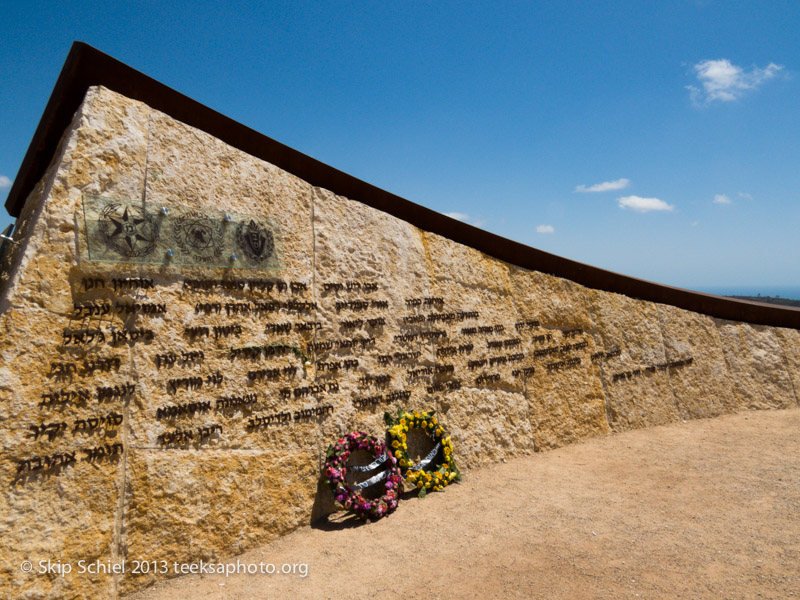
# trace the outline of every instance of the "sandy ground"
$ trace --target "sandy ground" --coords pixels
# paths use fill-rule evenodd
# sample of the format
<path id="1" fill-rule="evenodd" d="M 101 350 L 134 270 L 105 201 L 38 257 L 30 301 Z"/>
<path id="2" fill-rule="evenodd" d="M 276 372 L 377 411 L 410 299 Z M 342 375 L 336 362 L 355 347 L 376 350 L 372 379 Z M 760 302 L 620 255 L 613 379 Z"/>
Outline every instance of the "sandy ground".
<path id="1" fill-rule="evenodd" d="M 466 474 L 463 482 L 421 500 L 409 494 L 393 515 L 372 524 L 358 524 L 341 516 L 301 529 L 269 545 L 237 557 L 243 563 L 307 564 L 307 577 L 294 574 L 189 575 L 163 582 L 127 599 L 142 600 L 389 597 L 418 598 L 564 598 L 568 599 L 657 598 L 800 598 L 800 409 L 747 413 L 622 433 L 519 459 Z"/>

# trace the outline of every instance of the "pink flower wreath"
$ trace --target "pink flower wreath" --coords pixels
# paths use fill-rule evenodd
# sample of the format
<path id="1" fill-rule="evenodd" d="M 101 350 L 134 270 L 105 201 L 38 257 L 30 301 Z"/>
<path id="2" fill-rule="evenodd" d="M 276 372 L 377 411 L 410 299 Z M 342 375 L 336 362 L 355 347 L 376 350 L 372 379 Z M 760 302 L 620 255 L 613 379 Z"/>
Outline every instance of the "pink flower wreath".
<path id="1" fill-rule="evenodd" d="M 373 436 L 363 432 L 352 432 L 341 438 L 327 449 L 324 475 L 333 492 L 335 500 L 346 509 L 352 511 L 361 519 L 376 520 L 391 513 L 396 509 L 402 488 L 402 476 L 395 457 L 387 451 L 386 445 Z M 364 450 L 373 454 L 377 458 L 368 468 L 350 467 L 350 470 L 376 471 L 374 475 L 367 480 L 367 485 L 354 484 L 346 482 L 347 461 L 351 453 L 357 450 Z M 374 485 L 381 486 L 385 493 L 378 499 L 369 499 L 362 496 L 361 490 Z M 377 471 L 382 465 L 383 471 Z"/>

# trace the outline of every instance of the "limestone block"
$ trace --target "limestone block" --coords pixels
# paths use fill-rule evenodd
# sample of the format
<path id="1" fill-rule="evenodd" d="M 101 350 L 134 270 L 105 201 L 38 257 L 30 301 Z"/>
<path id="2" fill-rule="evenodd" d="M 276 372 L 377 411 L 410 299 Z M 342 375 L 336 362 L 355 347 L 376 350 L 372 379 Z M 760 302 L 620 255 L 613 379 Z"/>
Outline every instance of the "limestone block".
<path id="1" fill-rule="evenodd" d="M 179 562 L 218 561 L 274 539 L 309 521 L 319 475 L 318 457 L 310 451 L 288 452 L 278 451 L 156 450 L 136 449 L 131 452 L 128 469 L 128 494 L 126 498 L 126 519 L 128 526 L 125 542 L 126 557 L 158 561 Z M 151 574 L 136 577 L 126 575 L 121 587 L 122 592 L 137 589 L 156 578 Z"/>
<path id="2" fill-rule="evenodd" d="M 671 306 L 658 304 L 657 307 L 662 330 L 667 362 L 693 357 L 692 365 L 668 370 L 670 383 L 673 390 L 681 419 L 706 418 L 738 410 L 736 399 L 730 382 L 733 378 L 726 363 L 719 331 L 712 318 Z"/>
<path id="3" fill-rule="evenodd" d="M 115 555 L 114 540 L 118 534 L 118 501 L 121 490 L 122 455 L 91 460 L 74 444 L 56 442 L 42 442 L 34 454 L 21 454 L 15 449 L 7 450 L 0 465 L 0 479 L 4 482 L 0 496 L 0 527 L 3 531 L 0 541 L 0 587 L 8 597 L 12 597 L 61 598 L 67 597 L 82 598 L 113 597 L 113 580 L 111 575 L 79 573 L 79 561 L 105 563 Z M 42 564 L 49 561 L 54 564 L 71 564 L 72 572 L 63 574 L 45 573 Z M 19 471 L 18 461 L 34 458 L 42 469 Z M 49 459 L 73 453 L 75 461 L 53 467 Z M 24 574 L 19 567 L 24 561 L 32 561 L 34 572 Z"/>
<path id="4" fill-rule="evenodd" d="M 506 265 L 509 276 L 509 290 L 512 295 L 520 320 L 539 320 L 543 329 L 558 329 L 567 330 L 579 328 L 590 332 L 593 324 L 590 312 L 591 290 L 571 281 L 536 271 L 531 271 L 510 265 Z"/>
<path id="5" fill-rule="evenodd" d="M 603 291 L 593 291 L 591 295 L 594 334 L 598 342 L 598 350 L 612 356 L 599 356 L 595 359 L 601 370 L 608 409 L 608 415 L 611 427 L 617 430 L 636 428 L 673 422 L 680 418 L 668 377 L 665 372 L 648 373 L 646 367 L 666 362 L 663 340 L 657 309 L 654 304 Z M 614 375 L 640 370 L 639 374 L 622 379 Z"/>
<path id="6" fill-rule="evenodd" d="M 780 339 L 773 328 L 720 320 L 715 320 L 720 333 L 721 342 L 729 373 L 734 374 L 731 383 L 739 407 L 750 409 L 785 408 L 795 403 L 792 385 Z"/>
<path id="7" fill-rule="evenodd" d="M 336 380 L 349 403 L 412 390 L 406 371 L 433 363 L 434 355 L 431 344 L 419 339 L 404 341 L 403 335 L 417 330 L 402 319 L 409 314 L 406 299 L 430 296 L 430 286 L 422 237 L 417 229 L 391 216 L 318 188 L 315 195 L 314 214 L 315 293 L 318 301 L 317 319 L 322 327 L 314 335 L 322 344 L 314 350 L 313 360 L 317 378 L 322 381 Z M 382 414 L 383 410 L 402 405 L 403 401 L 381 401 L 367 413 Z M 336 343 L 365 340 L 363 345 L 327 348 L 325 344 Z M 357 365 L 351 369 L 345 365 L 347 361 Z"/>
<path id="8" fill-rule="evenodd" d="M 776 328 L 775 333 L 781 341 L 788 371 L 790 375 L 795 396 L 795 401 L 800 405 L 800 331 L 798 330 L 783 328 Z"/>
<path id="9" fill-rule="evenodd" d="M 491 389 L 462 388 L 459 392 L 450 396 L 439 396 L 434 400 L 432 408 L 437 411 L 437 418 L 452 439 L 456 465 L 465 471 L 479 466 L 491 464 L 525 454 L 534 452 L 535 431 L 530 417 L 531 409 L 530 402 L 523 394 Z"/>
<path id="10" fill-rule="evenodd" d="M 534 423 L 536 428 L 535 437 L 537 450 L 559 447 L 589 437 L 608 434 L 610 430 L 599 372 L 597 366 L 583 363 L 579 367 L 551 373 L 537 372 L 526 388 L 526 396 L 531 404 Z"/>

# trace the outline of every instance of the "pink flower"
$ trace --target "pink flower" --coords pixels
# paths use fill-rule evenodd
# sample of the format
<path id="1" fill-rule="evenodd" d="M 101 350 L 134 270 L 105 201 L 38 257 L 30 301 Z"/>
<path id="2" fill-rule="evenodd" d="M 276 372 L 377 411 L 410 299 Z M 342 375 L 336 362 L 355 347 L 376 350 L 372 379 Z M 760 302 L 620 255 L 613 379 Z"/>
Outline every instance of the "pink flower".
<path id="1" fill-rule="evenodd" d="M 388 489 L 392 489 L 394 485 L 391 481 L 390 481 L 386 483 L 385 486 Z"/>

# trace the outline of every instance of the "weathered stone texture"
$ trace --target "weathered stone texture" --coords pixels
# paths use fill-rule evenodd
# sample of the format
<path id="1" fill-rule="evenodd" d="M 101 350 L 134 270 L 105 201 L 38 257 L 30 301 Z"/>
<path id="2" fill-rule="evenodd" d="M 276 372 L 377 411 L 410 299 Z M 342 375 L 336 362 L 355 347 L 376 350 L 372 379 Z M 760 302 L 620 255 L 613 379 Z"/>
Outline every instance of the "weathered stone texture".
<path id="1" fill-rule="evenodd" d="M 800 405 L 800 331 L 791 329 L 779 328 L 775 330 L 782 344 L 787 370 L 790 376 L 795 397 L 795 401 Z"/>
<path id="2" fill-rule="evenodd" d="M 737 402 L 741 408 L 754 409 L 785 408 L 795 404 L 793 387 L 778 334 L 774 328 L 726 321 L 718 321 L 721 343 L 731 376 L 731 384 Z"/>
<path id="3" fill-rule="evenodd" d="M 269 541 L 309 521 L 310 508 L 313 503 L 318 473 L 318 455 L 309 451 L 287 453 L 281 450 L 264 451 L 224 450 L 191 450 L 170 452 L 136 449 L 129 455 L 128 484 L 131 491 L 126 500 L 127 531 L 124 542 L 127 555 L 153 561 L 181 562 L 216 561 Z M 131 591 L 155 579 L 153 573 L 124 579 L 121 591 Z"/>
<path id="4" fill-rule="evenodd" d="M 738 410 L 731 380 L 737 377 L 730 371 L 725 359 L 722 340 L 714 320 L 707 316 L 665 305 L 658 305 L 658 312 L 663 334 L 666 361 L 678 360 L 691 356 L 695 359 L 691 365 L 676 369 L 669 369 L 669 379 L 674 395 L 680 418 L 685 419 L 712 417 Z"/>
<path id="5" fill-rule="evenodd" d="M 465 470 L 618 430 L 717 415 L 746 408 L 781 408 L 799 402 L 800 332 L 724 322 L 678 309 L 589 289 L 563 279 L 510 265 L 302 180 L 146 106 L 101 88 L 92 88 L 76 115 L 53 164 L 22 212 L 20 245 L 14 248 L 0 306 L 0 416 L 3 422 L 0 506 L 1 549 L 0 596 L 111 598 L 149 583 L 152 575 L 113 575 L 52 577 L 21 573 L 22 560 L 191 562 L 222 559 L 270 540 L 335 509 L 320 475 L 326 447 L 349 430 L 384 435 L 384 411 L 435 410 L 453 441 L 458 465 Z M 269 217 L 277 224 L 283 261 L 279 270 L 187 266 L 89 261 L 83 212 L 85 194 L 159 207 L 181 207 L 218 216 L 228 213 Z M 152 286 L 125 288 L 111 282 L 124 277 L 152 280 Z M 228 283 L 201 290 L 184 283 L 194 278 Z M 272 280 L 272 288 L 255 289 L 231 280 Z M 123 308 L 137 303 L 166 309 L 151 313 Z M 282 307 L 259 312 L 250 308 L 275 302 Z M 289 307 L 289 301 L 308 302 L 305 308 Z M 98 306 L 96 315 L 81 306 Z"/>
<path id="6" fill-rule="evenodd" d="M 619 356 L 597 358 L 602 375 L 610 426 L 616 430 L 637 428 L 673 422 L 679 418 L 679 413 L 667 374 L 662 372 L 647 373 L 628 380 L 615 380 L 613 375 L 665 362 L 665 348 L 656 305 L 616 294 L 595 291 L 591 298 L 594 331 L 599 343 L 598 351 L 613 353 L 619 350 Z"/>

